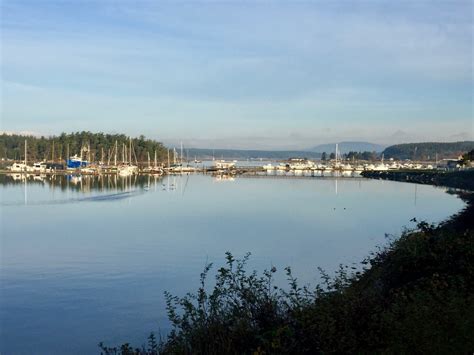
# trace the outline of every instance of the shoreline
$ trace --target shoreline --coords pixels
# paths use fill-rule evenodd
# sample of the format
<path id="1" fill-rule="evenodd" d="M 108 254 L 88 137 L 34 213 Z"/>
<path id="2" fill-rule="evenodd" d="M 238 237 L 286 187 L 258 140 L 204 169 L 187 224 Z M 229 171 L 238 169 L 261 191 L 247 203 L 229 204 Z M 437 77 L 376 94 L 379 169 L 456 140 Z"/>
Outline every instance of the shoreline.
<path id="1" fill-rule="evenodd" d="M 168 316 L 174 327 L 171 333 L 147 348 L 135 348 L 126 343 L 117 348 L 100 345 L 101 354 L 158 354 L 195 353 L 218 354 L 243 353 L 298 353 L 302 354 L 325 353 L 407 353 L 415 351 L 422 353 L 469 353 L 474 349 L 474 204 L 474 179 L 470 179 L 474 171 L 470 171 L 466 174 L 450 173 L 423 175 L 406 172 L 399 174 L 371 174 L 370 178 L 426 184 L 464 190 L 454 192 L 466 202 L 466 207 L 436 225 L 419 220 L 416 228 L 404 232 L 386 246 L 362 260 L 363 270 L 356 272 L 342 266 L 336 276 L 332 278 L 322 271 L 323 283 L 313 287 L 300 287 L 287 267 L 288 288 L 272 290 L 266 286 L 271 280 L 272 269 L 261 276 L 246 270 L 246 258 L 237 261 L 230 253 L 226 254 L 226 262 L 218 271 L 216 287 L 206 292 L 205 281 L 208 267 L 201 276 L 202 288 L 181 298 L 166 294 Z M 147 340 L 155 340 L 153 332 Z"/>
<path id="2" fill-rule="evenodd" d="M 452 188 L 465 190 L 469 192 L 474 192 L 474 169 L 468 169 L 470 170 L 451 171 L 417 171 L 411 170 L 389 171 L 366 171 L 361 173 L 361 176 L 370 179 L 378 179 L 428 185 Z"/>

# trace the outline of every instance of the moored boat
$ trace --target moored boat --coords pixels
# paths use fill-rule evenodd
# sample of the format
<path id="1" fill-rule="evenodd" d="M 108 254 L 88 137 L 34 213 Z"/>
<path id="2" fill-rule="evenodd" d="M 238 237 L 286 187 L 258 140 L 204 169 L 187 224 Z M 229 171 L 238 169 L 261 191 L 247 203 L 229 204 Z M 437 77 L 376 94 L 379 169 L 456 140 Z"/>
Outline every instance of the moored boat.
<path id="1" fill-rule="evenodd" d="M 226 170 L 231 169 L 235 167 L 235 161 L 231 162 L 230 162 L 223 160 L 215 160 L 214 163 L 215 168 L 219 170 Z"/>

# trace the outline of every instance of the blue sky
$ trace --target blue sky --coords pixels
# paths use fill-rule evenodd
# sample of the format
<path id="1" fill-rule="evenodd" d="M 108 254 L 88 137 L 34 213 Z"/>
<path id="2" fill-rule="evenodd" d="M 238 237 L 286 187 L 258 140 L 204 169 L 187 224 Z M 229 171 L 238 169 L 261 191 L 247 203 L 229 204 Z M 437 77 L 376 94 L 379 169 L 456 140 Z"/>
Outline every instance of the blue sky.
<path id="1" fill-rule="evenodd" d="M 183 140 L 189 146 L 235 148 L 297 149 L 318 144 L 343 140 L 366 140 L 385 144 L 419 140 L 450 140 L 473 139 L 473 20 L 473 3 L 469 1 L 242 1 L 42 1 L 2 0 L 2 8 L 2 112 L 2 130 L 7 131 L 57 134 L 63 131 L 85 130 L 142 134 L 171 143 Z"/>

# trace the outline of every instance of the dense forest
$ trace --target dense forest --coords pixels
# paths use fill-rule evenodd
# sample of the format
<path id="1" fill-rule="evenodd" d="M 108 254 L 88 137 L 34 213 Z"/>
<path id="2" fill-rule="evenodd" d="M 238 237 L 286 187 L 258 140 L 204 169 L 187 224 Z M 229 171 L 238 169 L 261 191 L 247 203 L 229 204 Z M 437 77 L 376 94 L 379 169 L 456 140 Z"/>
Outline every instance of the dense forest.
<path id="1" fill-rule="evenodd" d="M 64 161 L 67 156 L 80 155 L 82 149 L 84 158 L 90 158 L 91 161 L 107 160 L 110 156 L 113 161 L 114 148 L 117 141 L 118 149 L 117 159 L 121 161 L 122 157 L 122 149 L 123 145 L 129 148 L 129 137 L 123 134 L 115 134 L 95 133 L 83 131 L 69 134 L 63 133 L 58 136 L 42 137 L 3 134 L 0 136 L 0 158 L 7 159 L 24 160 L 24 154 L 25 138 L 27 141 L 27 157 L 28 161 L 39 161 L 43 160 L 52 161 Z M 167 150 L 161 143 L 154 140 L 148 139 L 142 135 L 137 138 L 132 138 L 132 144 L 135 156 L 139 162 L 147 161 L 147 154 L 148 152 L 153 160 L 155 149 L 156 151 L 158 160 L 163 161 L 167 158 Z"/>
<path id="2" fill-rule="evenodd" d="M 461 141 L 463 142 L 439 143 L 434 142 L 401 144 L 387 147 L 383 152 L 385 158 L 421 160 L 435 160 L 437 155 L 438 159 L 449 158 L 456 158 L 468 151 L 474 149 L 474 141 Z"/>

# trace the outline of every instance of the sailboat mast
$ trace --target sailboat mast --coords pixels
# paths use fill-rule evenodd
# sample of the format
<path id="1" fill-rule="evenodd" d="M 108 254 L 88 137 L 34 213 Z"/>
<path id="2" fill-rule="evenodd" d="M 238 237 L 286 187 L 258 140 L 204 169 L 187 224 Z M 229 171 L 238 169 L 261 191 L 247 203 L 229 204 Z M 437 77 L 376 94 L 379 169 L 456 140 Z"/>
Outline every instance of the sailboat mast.
<path id="1" fill-rule="evenodd" d="M 155 148 L 154 157 L 154 168 L 157 168 L 157 157 L 156 150 Z"/>
<path id="2" fill-rule="evenodd" d="M 25 138 L 24 153 L 24 161 L 25 167 L 26 169 L 27 159 L 27 141 Z"/>
<path id="3" fill-rule="evenodd" d="M 180 162 L 182 165 L 183 161 L 183 144 L 181 141 L 181 153 L 180 151 L 181 155 Z"/>
<path id="4" fill-rule="evenodd" d="M 170 151 L 168 147 L 167 151 L 168 155 L 167 153 L 168 159 L 168 170 L 170 167 Z"/>
<path id="5" fill-rule="evenodd" d="M 130 136 L 129 145 L 129 165 L 132 165 L 132 141 Z"/>
<path id="6" fill-rule="evenodd" d="M 147 152 L 148 164 L 149 169 L 151 166 L 150 160 L 150 156 L 149 152 Z"/>
<path id="7" fill-rule="evenodd" d="M 336 142 L 336 146 L 335 161 L 337 165 L 338 157 L 338 145 Z"/>

